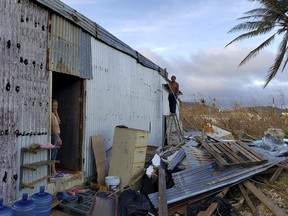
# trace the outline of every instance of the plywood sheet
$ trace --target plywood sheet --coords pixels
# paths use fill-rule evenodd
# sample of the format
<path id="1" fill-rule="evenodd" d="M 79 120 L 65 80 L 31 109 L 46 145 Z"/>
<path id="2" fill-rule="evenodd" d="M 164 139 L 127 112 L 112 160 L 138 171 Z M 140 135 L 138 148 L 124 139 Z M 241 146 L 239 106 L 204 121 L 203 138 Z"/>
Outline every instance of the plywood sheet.
<path id="1" fill-rule="evenodd" d="M 95 136 L 92 136 L 92 148 L 94 153 L 95 161 L 97 172 L 97 180 L 99 184 L 105 185 L 105 177 L 106 177 L 108 172 L 106 155 L 106 151 L 104 143 L 104 140 L 103 136 L 99 135 Z"/>

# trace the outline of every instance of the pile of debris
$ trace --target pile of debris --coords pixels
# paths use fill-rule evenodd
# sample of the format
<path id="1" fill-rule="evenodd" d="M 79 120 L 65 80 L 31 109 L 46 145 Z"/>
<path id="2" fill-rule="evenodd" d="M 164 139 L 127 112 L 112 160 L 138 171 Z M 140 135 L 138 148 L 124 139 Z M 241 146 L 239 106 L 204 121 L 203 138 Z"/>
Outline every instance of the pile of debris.
<path id="1" fill-rule="evenodd" d="M 127 130 L 119 128 L 115 133 L 118 137 L 117 141 L 124 145 L 120 148 L 114 148 L 121 144 L 114 143 L 113 147 L 117 153 L 113 153 L 113 148 L 109 174 L 117 173 L 121 178 L 122 185 L 116 188 L 111 189 L 103 187 L 103 164 L 103 158 L 99 161 L 99 153 L 96 162 L 98 176 L 102 176 L 102 185 L 99 181 L 95 186 L 89 188 L 95 192 L 87 195 L 89 202 L 85 215 L 118 215 L 122 216 L 135 215 L 153 215 L 168 216 L 185 215 L 190 216 L 197 215 L 201 216 L 218 215 L 233 215 L 236 210 L 245 203 L 249 206 L 251 215 L 259 215 L 262 211 L 259 206 L 266 206 L 265 210 L 275 215 L 288 215 L 288 202 L 278 194 L 288 196 L 288 188 L 280 190 L 274 184 L 283 171 L 287 169 L 287 159 L 288 149 L 286 143 L 269 134 L 265 135 L 262 140 L 245 142 L 215 138 L 210 135 L 197 132 L 186 133 L 182 143 L 161 148 L 145 147 L 145 152 L 141 143 L 146 135 L 144 131 Z M 267 195 L 257 185 L 261 182 L 274 190 L 272 197 Z M 95 143 L 100 143 L 104 140 L 95 139 Z M 122 149 L 127 158 L 122 158 Z M 100 155 L 105 156 L 103 147 Z M 133 149 L 129 143 L 134 142 Z M 75 211 L 81 207 L 74 206 Z M 144 154 L 145 160 L 140 159 Z M 137 168 L 142 171 L 136 173 Z M 141 138 L 135 139 L 134 135 Z M 242 215 L 248 215 L 247 211 Z M 80 202 L 76 199 L 75 203 Z"/>
<path id="2" fill-rule="evenodd" d="M 283 200 L 279 203 L 276 203 L 271 199 L 264 195 L 253 183 L 255 179 L 277 190 L 273 185 L 283 170 L 288 168 L 286 155 L 288 154 L 288 148 L 286 143 L 267 133 L 262 140 L 245 143 L 235 140 L 224 140 L 218 139 L 199 133 L 192 133 L 185 137 L 191 140 L 187 142 L 178 149 L 171 147 L 159 154 L 161 158 L 162 164 L 160 169 L 164 169 L 166 173 L 171 179 L 174 184 L 168 183 L 167 186 L 159 185 L 159 192 L 152 193 L 148 195 L 154 207 L 158 209 L 161 215 L 212 215 L 215 210 L 223 212 L 218 215 L 232 215 L 233 209 L 232 201 L 235 197 L 235 188 L 238 188 L 243 198 L 241 202 L 245 201 L 250 208 L 253 215 L 259 215 L 259 211 L 249 196 L 250 192 L 259 200 L 275 215 L 288 215 L 288 205 L 287 200 Z M 266 173 L 271 173 L 272 176 L 269 181 L 262 177 Z M 284 197 L 288 195 L 288 186 L 285 191 L 278 190 Z M 159 184 L 167 183 L 159 180 Z M 286 210 L 282 207 L 286 205 Z M 158 175 L 160 180 L 161 174 Z M 160 191 L 161 187 L 164 191 Z"/>

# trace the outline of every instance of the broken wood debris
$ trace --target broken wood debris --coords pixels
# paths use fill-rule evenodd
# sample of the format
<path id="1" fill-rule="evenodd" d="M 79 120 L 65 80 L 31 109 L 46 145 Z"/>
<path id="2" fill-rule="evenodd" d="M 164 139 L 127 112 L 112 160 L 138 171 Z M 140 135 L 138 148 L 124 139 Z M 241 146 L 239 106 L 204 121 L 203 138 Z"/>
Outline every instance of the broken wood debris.
<path id="1" fill-rule="evenodd" d="M 195 139 L 200 145 L 195 145 L 187 147 L 187 143 L 182 146 L 180 150 L 171 148 L 165 151 L 165 155 L 160 153 L 162 161 L 167 163 L 168 170 L 172 173 L 172 177 L 175 184 L 173 187 L 166 189 L 166 196 L 168 207 L 168 215 L 187 214 L 187 206 L 192 204 L 199 205 L 199 199 L 208 202 L 214 198 L 221 188 L 232 187 L 236 186 L 246 204 L 250 207 L 251 211 L 254 215 L 258 215 L 258 206 L 254 206 L 254 203 L 249 196 L 251 193 L 273 213 L 279 215 L 286 214 L 286 212 L 275 204 L 268 205 L 274 201 L 267 197 L 257 188 L 253 184 L 245 183 L 249 180 L 268 172 L 270 176 L 273 175 L 270 180 L 276 181 L 282 171 L 287 169 L 287 163 L 285 157 L 277 157 L 258 147 L 251 147 L 244 143 L 239 141 L 228 141 L 214 140 L 214 142 L 203 139 Z M 218 208 L 222 208 L 213 202 L 207 210 L 200 211 L 197 215 L 211 215 Z M 178 166 L 183 167 L 181 159 L 190 157 L 199 162 L 191 164 L 184 169 L 179 170 Z M 150 200 L 156 209 L 161 207 L 157 202 L 160 194 L 156 193 L 148 194 Z M 169 157 L 169 151 L 176 156 L 172 160 L 168 160 L 165 156 Z M 202 156 L 207 158 L 207 152 L 210 156 L 210 160 L 201 160 Z M 184 151 L 184 158 L 182 148 L 190 151 Z M 176 151 L 180 152 L 176 155 Z"/>
<path id="2" fill-rule="evenodd" d="M 222 167 L 227 166 L 242 165 L 248 166 L 261 164 L 267 162 L 267 159 L 265 159 L 259 154 L 254 151 L 250 148 L 246 146 L 242 143 L 238 141 L 231 141 L 229 142 L 220 142 L 210 143 L 208 144 L 204 142 L 202 142 L 203 147 L 215 158 L 217 163 Z"/>
<path id="3" fill-rule="evenodd" d="M 140 192 L 147 196 L 152 204 L 150 215 L 170 216 L 181 215 L 187 215 L 189 208 L 196 206 L 197 216 L 206 215 L 211 215 L 216 211 L 221 211 L 221 208 L 232 209 L 232 205 L 227 200 L 231 199 L 231 193 L 238 191 L 239 200 L 247 204 L 251 210 L 252 214 L 256 215 L 260 213 L 259 206 L 254 203 L 255 196 L 265 207 L 274 214 L 281 216 L 287 214 L 286 210 L 281 208 L 252 183 L 257 176 L 261 176 L 265 174 L 265 179 L 269 175 L 268 180 L 261 181 L 271 188 L 277 188 L 273 185 L 277 180 L 281 173 L 287 171 L 287 162 L 285 157 L 278 157 L 269 153 L 265 150 L 257 147 L 251 147 L 242 142 L 231 140 L 227 141 L 202 139 L 191 138 L 187 143 L 175 146 L 167 146 L 162 148 L 153 149 L 155 154 L 152 160 L 154 170 L 149 177 L 148 172 L 151 159 L 151 152 L 146 151 L 146 158 L 141 160 L 145 164 L 145 168 L 137 178 L 137 182 L 142 180 L 146 177 L 151 179 L 151 190 L 142 190 L 147 182 L 143 183 L 141 187 Z M 131 178 L 116 191 L 114 193 L 120 194 L 132 186 L 133 178 Z M 162 165 L 161 166 L 153 164 L 153 161 L 157 155 Z M 199 205 L 205 206 L 205 209 L 197 209 Z M 114 169 L 118 168 L 119 164 L 114 163 Z M 125 163 L 133 163 L 133 159 Z M 252 193 L 254 196 L 250 197 Z M 156 181 L 157 189 L 155 186 Z"/>

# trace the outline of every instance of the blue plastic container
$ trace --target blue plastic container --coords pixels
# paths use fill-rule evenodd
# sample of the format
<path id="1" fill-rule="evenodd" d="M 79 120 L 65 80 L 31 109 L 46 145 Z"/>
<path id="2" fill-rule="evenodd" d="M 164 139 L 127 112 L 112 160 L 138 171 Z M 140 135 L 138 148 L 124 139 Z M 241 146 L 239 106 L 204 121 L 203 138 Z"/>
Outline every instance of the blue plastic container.
<path id="1" fill-rule="evenodd" d="M 36 205 L 35 216 L 50 216 L 50 214 L 52 206 L 52 195 L 44 191 L 45 187 L 44 186 L 40 186 L 40 190 L 39 193 L 36 193 L 31 196 L 31 198 L 35 203 Z"/>
<path id="2" fill-rule="evenodd" d="M 28 195 L 29 194 L 25 193 L 22 195 L 22 199 L 18 201 L 16 201 L 12 207 L 13 212 L 13 216 L 35 216 L 35 211 L 36 205 L 34 201 L 32 200 L 28 200 Z"/>
<path id="3" fill-rule="evenodd" d="M 13 214 L 13 212 L 11 208 L 3 205 L 3 198 L 0 198 L 0 216 L 12 216 Z"/>

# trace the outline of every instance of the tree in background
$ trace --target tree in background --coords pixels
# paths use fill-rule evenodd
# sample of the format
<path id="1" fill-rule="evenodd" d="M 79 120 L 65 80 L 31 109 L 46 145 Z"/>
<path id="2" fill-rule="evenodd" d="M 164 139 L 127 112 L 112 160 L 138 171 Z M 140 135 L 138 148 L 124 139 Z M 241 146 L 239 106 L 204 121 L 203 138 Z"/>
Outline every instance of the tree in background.
<path id="1" fill-rule="evenodd" d="M 282 71 L 284 70 L 288 61 L 288 51 L 287 47 L 288 39 L 288 0 L 247 0 L 253 2 L 260 2 L 261 7 L 249 11 L 245 13 L 243 17 L 239 18 L 239 20 L 247 20 L 242 23 L 238 24 L 229 31 L 228 33 L 243 31 L 245 32 L 227 44 L 226 47 L 235 42 L 238 41 L 266 34 L 271 33 L 270 37 L 253 50 L 240 62 L 239 66 L 243 65 L 252 58 L 258 55 L 262 49 L 271 44 L 277 36 L 282 36 L 275 59 L 273 65 L 269 69 L 266 79 L 266 82 L 263 88 L 265 88 L 274 77 L 277 73 L 282 63 L 283 63 Z"/>

